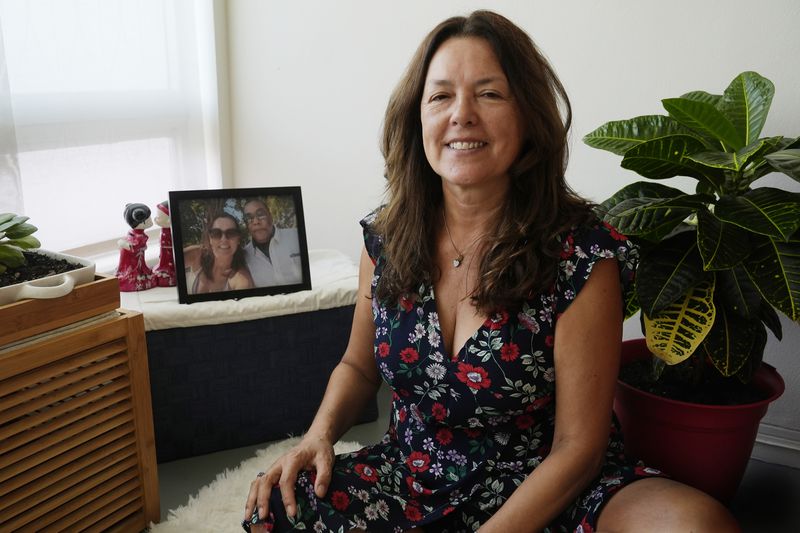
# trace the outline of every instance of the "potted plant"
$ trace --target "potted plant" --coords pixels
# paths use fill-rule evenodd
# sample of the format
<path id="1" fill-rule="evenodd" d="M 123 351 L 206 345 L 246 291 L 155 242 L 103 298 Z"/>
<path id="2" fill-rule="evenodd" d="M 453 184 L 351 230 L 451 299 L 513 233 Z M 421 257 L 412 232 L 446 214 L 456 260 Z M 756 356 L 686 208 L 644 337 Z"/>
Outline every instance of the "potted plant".
<path id="1" fill-rule="evenodd" d="M 631 452 L 725 501 L 734 495 L 751 453 L 759 421 L 769 403 L 783 392 L 783 380 L 762 359 L 768 329 L 780 340 L 782 333 L 778 310 L 797 323 L 800 314 L 800 194 L 772 187 L 754 187 L 754 181 L 775 171 L 800 182 L 800 138 L 760 137 L 774 94 L 774 83 L 754 72 L 742 72 L 720 95 L 696 91 L 662 101 L 667 115 L 651 115 L 607 123 L 584 137 L 586 144 L 622 156 L 621 166 L 654 181 L 638 181 L 622 188 L 598 207 L 604 219 L 641 245 L 635 288 L 626 305 L 626 319 L 640 310 L 646 342 L 627 342 L 623 349 L 623 362 L 645 356 L 653 361 L 650 382 L 670 381 L 691 393 L 714 387 L 733 390 L 733 406 L 692 405 L 687 395 L 680 401 L 658 399 L 658 394 L 640 393 L 621 379 L 614 404 Z M 687 192 L 659 182 L 679 175 L 697 180 L 695 191 Z M 739 435 L 744 442 L 736 451 L 725 435 L 710 437 L 712 429 L 695 425 L 715 425 L 728 436 Z M 633 421 L 644 403 L 652 403 L 659 412 L 644 415 L 650 420 Z M 757 398 L 747 398 L 733 385 L 746 382 L 756 389 Z M 663 408 L 695 409 L 694 414 L 681 413 L 667 421 Z M 729 414 L 748 410 L 747 421 L 729 421 Z M 699 436 L 715 449 L 703 450 L 690 438 Z M 673 426 L 681 430 L 676 436 L 663 433 Z M 637 404 L 626 404 L 635 395 Z M 713 479 L 718 473 L 727 479 Z"/>
<path id="2" fill-rule="evenodd" d="M 29 217 L 8 213 L 0 213 L 0 305 L 8 304 L 24 298 L 57 298 L 70 292 L 75 285 L 93 280 L 95 267 L 93 262 L 73 256 L 39 249 L 40 241 L 32 235 L 37 231 L 36 227 L 28 223 Z"/>

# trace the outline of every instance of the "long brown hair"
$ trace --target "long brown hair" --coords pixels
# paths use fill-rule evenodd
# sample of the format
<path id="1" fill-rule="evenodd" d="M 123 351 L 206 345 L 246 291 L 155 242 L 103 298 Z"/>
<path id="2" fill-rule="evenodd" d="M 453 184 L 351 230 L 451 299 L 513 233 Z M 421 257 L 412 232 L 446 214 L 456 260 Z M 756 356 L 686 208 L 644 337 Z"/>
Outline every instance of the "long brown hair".
<path id="1" fill-rule="evenodd" d="M 382 152 L 385 159 L 387 204 L 378 214 L 374 229 L 381 235 L 387 260 L 377 290 L 379 299 L 393 301 L 416 290 L 420 283 L 430 282 L 434 271 L 433 244 L 440 220 L 442 193 L 441 179 L 428 163 L 423 148 L 420 104 L 429 65 L 434 54 L 446 40 L 457 37 L 483 38 L 490 44 L 508 80 L 525 128 L 523 144 L 517 159 L 509 170 L 511 184 L 500 219 L 488 238 L 490 243 L 479 266 L 479 284 L 470 296 L 477 308 L 484 312 L 517 307 L 524 299 L 549 288 L 555 279 L 560 250 L 556 235 L 591 218 L 591 205 L 576 195 L 565 182 L 564 174 L 568 157 L 567 135 L 571 122 L 571 108 L 566 92 L 552 68 L 526 33 L 506 18 L 489 11 L 475 11 L 467 17 L 450 17 L 432 30 L 422 42 L 390 98 L 385 115 L 382 140 Z"/>

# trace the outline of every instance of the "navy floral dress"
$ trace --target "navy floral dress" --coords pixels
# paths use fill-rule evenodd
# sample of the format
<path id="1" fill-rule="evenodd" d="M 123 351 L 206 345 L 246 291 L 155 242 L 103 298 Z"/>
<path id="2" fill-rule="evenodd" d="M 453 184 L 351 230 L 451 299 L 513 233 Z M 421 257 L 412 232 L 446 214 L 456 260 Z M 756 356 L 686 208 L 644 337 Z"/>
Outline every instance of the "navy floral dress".
<path id="1" fill-rule="evenodd" d="M 563 248 L 557 279 L 552 290 L 525 302 L 516 316 L 503 311 L 488 318 L 458 353 L 448 354 L 444 350 L 433 287 L 425 284 L 411 297 L 388 307 L 373 297 L 372 303 L 376 332 L 374 355 L 380 374 L 393 390 L 389 429 L 380 443 L 337 457 L 330 486 L 324 499 L 318 499 L 313 492 L 314 473 L 302 472 L 297 485 L 298 518 L 286 518 L 277 487 L 273 490 L 268 527 L 278 531 L 297 529 L 342 532 L 355 528 L 371 531 L 404 531 L 418 526 L 428 531 L 473 531 L 486 522 L 536 467 L 547 457 L 553 440 L 555 412 L 555 380 L 553 345 L 556 322 L 585 284 L 597 259 L 616 259 L 624 291 L 631 287 L 638 250 L 612 227 L 599 223 L 568 233 L 560 238 Z M 621 438 L 615 424 L 611 426 L 606 461 L 599 476 L 545 531 L 593 531 L 601 507 L 617 489 L 637 479 L 660 474 L 655 470 L 627 462 L 622 452 Z M 374 263 L 373 293 L 385 264 L 380 237 L 371 231 L 374 213 L 362 220 L 367 250 Z"/>

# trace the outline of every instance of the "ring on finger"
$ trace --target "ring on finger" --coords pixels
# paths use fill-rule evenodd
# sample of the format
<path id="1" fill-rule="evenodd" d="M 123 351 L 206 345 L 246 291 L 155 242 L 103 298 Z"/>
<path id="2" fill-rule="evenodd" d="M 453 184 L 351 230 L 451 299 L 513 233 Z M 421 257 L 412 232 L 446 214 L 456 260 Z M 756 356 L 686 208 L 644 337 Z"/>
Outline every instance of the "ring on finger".
<path id="1" fill-rule="evenodd" d="M 258 478 L 265 476 L 265 472 L 263 471 L 259 471 L 256 476 Z"/>

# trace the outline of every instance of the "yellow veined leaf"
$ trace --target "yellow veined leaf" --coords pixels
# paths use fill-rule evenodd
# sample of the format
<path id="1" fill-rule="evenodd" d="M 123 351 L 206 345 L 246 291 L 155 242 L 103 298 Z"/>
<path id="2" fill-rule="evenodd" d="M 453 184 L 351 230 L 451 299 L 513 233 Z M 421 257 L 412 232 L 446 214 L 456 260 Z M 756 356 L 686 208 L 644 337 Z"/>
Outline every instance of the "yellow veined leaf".
<path id="1" fill-rule="evenodd" d="M 699 347 L 713 326 L 716 311 L 713 301 L 715 281 L 712 277 L 699 283 L 688 290 L 684 298 L 668 306 L 660 313 L 651 317 L 645 314 L 644 318 L 647 346 L 653 354 L 671 365 L 684 361 Z"/>

